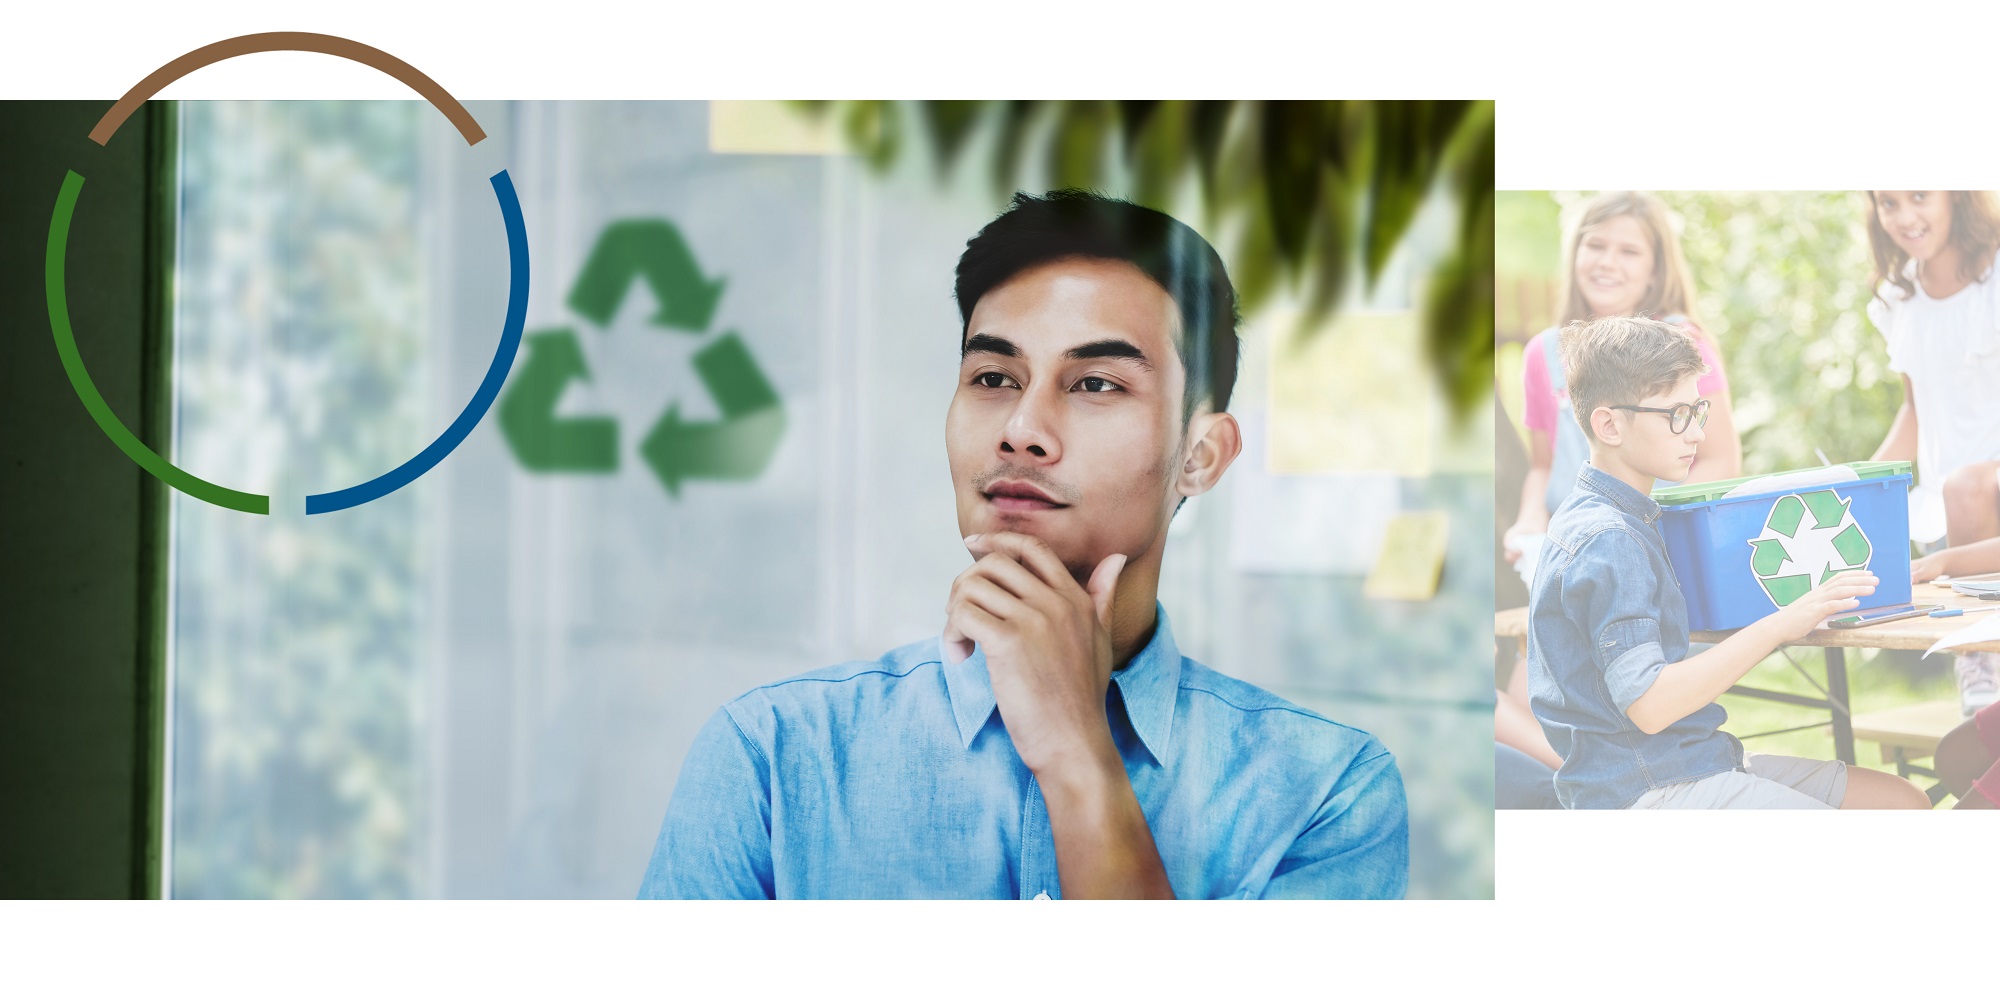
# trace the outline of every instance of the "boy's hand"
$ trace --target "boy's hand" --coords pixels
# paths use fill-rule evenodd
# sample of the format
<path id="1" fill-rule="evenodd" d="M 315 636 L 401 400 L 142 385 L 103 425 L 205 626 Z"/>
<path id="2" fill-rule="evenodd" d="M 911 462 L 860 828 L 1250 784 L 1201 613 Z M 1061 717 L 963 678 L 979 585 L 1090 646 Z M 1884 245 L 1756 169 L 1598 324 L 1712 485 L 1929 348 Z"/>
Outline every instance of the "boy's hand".
<path id="1" fill-rule="evenodd" d="M 1947 549 L 1912 561 L 1911 567 L 1912 584 L 1927 582 L 1950 572 L 1947 558 L 1951 551 Z"/>
<path id="2" fill-rule="evenodd" d="M 1879 581 L 1874 574 L 1866 570 L 1849 570 L 1838 574 L 1768 617 L 1781 626 L 1781 632 L 1785 641 L 1796 640 L 1811 632 L 1827 618 L 1858 607 L 1859 598 L 1873 594 Z"/>

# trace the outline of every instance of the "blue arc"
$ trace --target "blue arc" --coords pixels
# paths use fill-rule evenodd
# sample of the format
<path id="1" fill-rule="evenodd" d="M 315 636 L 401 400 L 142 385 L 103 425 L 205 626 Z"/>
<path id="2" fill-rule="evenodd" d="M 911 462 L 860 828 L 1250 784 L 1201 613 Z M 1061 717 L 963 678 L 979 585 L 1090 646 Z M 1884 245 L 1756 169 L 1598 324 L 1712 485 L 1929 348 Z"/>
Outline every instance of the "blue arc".
<path id="1" fill-rule="evenodd" d="M 338 511 L 373 501 L 409 484 L 435 467 L 468 436 L 490 409 L 508 375 L 522 339 L 529 286 L 529 263 L 525 227 L 516 193 L 506 169 L 490 177 L 504 220 L 510 252 L 510 286 L 508 307 L 501 341 L 482 383 L 464 409 L 436 440 L 402 465 L 370 481 L 338 491 L 306 496 L 305 508 L 306 515 Z"/>

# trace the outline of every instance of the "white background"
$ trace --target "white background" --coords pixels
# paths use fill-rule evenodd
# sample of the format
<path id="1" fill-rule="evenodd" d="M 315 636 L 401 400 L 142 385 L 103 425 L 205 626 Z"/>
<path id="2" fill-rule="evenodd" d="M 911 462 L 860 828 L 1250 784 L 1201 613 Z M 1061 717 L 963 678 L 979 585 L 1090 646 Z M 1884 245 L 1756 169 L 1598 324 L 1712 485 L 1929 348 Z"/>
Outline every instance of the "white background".
<path id="1" fill-rule="evenodd" d="M 527 993 L 627 984 L 664 990 L 825 985 L 1013 993 L 1084 984 L 1128 990 L 1352 992 L 1382 985 L 1425 994 L 1585 992 L 1906 995 L 1989 983 L 2000 817 L 1959 815 L 1790 817 L 1775 814 L 1650 817 L 1503 814 L 1498 825 L 1498 902 L 1221 908 L 1118 904 L 1018 910 L 989 906 L 639 907 L 635 904 L 184 905 L 13 904 L 1 909 L 12 981 L 153 987 L 188 981 L 233 992 L 276 985 L 307 993 L 505 986 Z M 219 38 L 256 30 L 317 30 L 367 40 L 420 66 L 461 98 L 908 96 L 1489 96 L 1500 100 L 1500 187 L 1849 188 L 1908 186 L 2000 188 L 1990 60 L 2000 14 L 1992 4 L 1754 6 L 1740 3 L 1313 6 L 1284 3 L 1156 4 L 1144 18 L 1119 5 L 755 4 L 624 7 L 573 0 L 546 8 L 420 11 L 410 3 L 346 2 L 323 16 L 246 3 L 16 8 L 0 33 L 0 97 L 111 98 L 165 59 Z M 210 69 L 164 97 L 402 97 L 401 89 L 361 68 L 311 56 L 273 54 Z M 119 941 L 117 971 L 106 961 L 105 941 Z"/>

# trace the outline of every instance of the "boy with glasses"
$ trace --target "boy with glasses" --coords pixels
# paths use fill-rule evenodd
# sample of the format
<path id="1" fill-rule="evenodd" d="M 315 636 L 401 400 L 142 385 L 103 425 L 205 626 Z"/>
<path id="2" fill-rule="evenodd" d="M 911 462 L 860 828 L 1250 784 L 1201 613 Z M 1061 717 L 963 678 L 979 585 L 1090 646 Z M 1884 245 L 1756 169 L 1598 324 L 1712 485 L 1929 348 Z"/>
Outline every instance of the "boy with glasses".
<path id="1" fill-rule="evenodd" d="M 1550 519 L 1547 544 L 1531 585 L 1527 656 L 1531 707 L 1563 764 L 1555 776 L 1558 796 L 1567 808 L 1929 808 L 1929 801 L 1915 785 L 1894 775 L 1829 761 L 1746 753 L 1737 738 L 1720 730 L 1727 713 L 1714 701 L 1780 645 L 1805 635 L 1828 617 L 1855 607 L 1877 582 L 1867 571 L 1847 571 L 1710 648 L 1690 657 L 1686 604 L 1657 527 L 1660 509 L 1648 495 L 1656 479 L 1685 479 L 1703 437 L 1708 402 L 1698 396 L 1697 380 L 1707 369 L 1690 334 L 1674 325 L 1638 317 L 1574 323 L 1561 336 L 1572 406 L 1589 439 L 1590 459 L 1578 472 L 1576 486 Z"/>

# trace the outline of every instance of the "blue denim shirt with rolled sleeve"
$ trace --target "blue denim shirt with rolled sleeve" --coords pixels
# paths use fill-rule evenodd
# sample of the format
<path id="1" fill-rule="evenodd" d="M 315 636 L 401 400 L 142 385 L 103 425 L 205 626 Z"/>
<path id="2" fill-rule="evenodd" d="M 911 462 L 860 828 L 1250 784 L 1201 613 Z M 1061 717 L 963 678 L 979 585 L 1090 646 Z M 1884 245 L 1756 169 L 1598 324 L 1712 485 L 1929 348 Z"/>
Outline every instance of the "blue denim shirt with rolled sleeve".
<path id="1" fill-rule="evenodd" d="M 1567 808 L 1625 808 L 1649 790 L 1743 768 L 1742 743 L 1719 729 L 1727 713 L 1714 702 L 1649 736 L 1628 718 L 1627 709 L 1650 689 L 1664 667 L 1687 658 L 1689 647 L 1687 606 L 1657 526 L 1661 510 L 1650 497 L 1587 463 L 1578 471 L 1576 487 L 1553 514 L 1530 590 L 1527 659 L 1531 707 L 1563 763 L 1556 773 L 1556 793 Z"/>
<path id="2" fill-rule="evenodd" d="M 683 765 L 638 894 L 643 898 L 1061 898 L 1062 892 L 1049 816 L 1034 774 L 1021 762 L 997 709 L 983 653 L 946 665 L 935 638 L 890 651 L 877 660 L 853 662 L 759 687 L 722 707 L 699 733 Z M 1178 651 L 1163 608 L 1148 644 L 1112 677 L 1106 705 L 1116 744 L 1174 892 L 1184 897 L 1401 898 L 1408 884 L 1408 822 L 1403 786 L 1393 758 L 1373 737 L 1207 668 Z"/>

